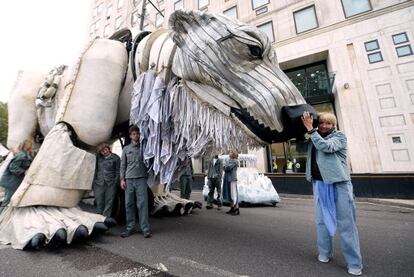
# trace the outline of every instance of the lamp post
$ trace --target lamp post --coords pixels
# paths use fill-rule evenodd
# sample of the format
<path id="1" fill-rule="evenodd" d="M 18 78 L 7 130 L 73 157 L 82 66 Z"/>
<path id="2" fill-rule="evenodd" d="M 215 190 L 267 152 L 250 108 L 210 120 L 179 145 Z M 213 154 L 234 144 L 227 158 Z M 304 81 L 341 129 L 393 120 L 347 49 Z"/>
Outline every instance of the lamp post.
<path id="1" fill-rule="evenodd" d="M 144 25 L 145 16 L 146 10 L 146 0 L 143 0 L 142 2 L 142 6 L 140 18 L 140 29 L 142 32 Z M 159 10 L 157 6 L 153 4 L 151 0 L 148 0 L 151 5 L 155 8 L 160 15 L 164 17 L 163 13 Z"/>

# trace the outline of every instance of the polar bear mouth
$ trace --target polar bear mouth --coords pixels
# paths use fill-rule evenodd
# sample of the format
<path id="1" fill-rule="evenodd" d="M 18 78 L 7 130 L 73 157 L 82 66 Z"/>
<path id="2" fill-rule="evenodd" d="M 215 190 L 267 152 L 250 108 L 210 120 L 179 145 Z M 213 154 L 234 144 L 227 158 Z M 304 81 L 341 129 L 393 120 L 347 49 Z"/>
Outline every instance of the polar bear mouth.
<path id="1" fill-rule="evenodd" d="M 274 130 L 272 130 L 268 127 L 261 123 L 250 114 L 248 110 L 244 108 L 240 109 L 235 108 L 231 108 L 231 112 L 252 132 L 263 141 L 269 143 L 270 143 L 274 142 L 277 137 L 279 133 L 278 131 Z"/>
<path id="2" fill-rule="evenodd" d="M 281 110 L 280 117 L 283 124 L 283 130 L 280 132 L 272 129 L 259 122 L 247 109 L 243 108 L 239 109 L 235 108 L 231 108 L 231 111 L 238 119 L 244 125 L 261 140 L 267 143 L 283 142 L 292 138 L 296 138 L 302 140 L 306 131 L 301 118 L 302 114 L 306 111 L 311 113 L 315 120 L 314 125 L 316 122 L 317 114 L 313 107 L 308 104 L 299 104 L 297 105 L 291 105 L 283 106 Z"/>

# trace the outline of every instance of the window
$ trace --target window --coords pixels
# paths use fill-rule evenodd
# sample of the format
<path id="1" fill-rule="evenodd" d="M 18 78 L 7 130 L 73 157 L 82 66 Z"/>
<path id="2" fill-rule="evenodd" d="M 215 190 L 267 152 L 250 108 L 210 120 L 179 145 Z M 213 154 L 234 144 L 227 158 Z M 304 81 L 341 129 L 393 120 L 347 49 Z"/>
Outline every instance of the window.
<path id="1" fill-rule="evenodd" d="M 110 25 L 106 25 L 104 28 L 104 32 L 103 35 L 104 37 L 108 37 L 109 35 L 109 33 Z"/>
<path id="2" fill-rule="evenodd" d="M 268 12 L 268 8 L 267 6 L 263 6 L 263 7 L 256 9 L 256 15 L 258 15 Z"/>
<path id="3" fill-rule="evenodd" d="M 99 28 L 100 24 L 100 20 L 95 21 L 97 22 L 92 23 L 90 27 L 89 34 L 91 37 Z"/>
<path id="4" fill-rule="evenodd" d="M 233 6 L 235 7 L 230 8 L 223 12 L 224 15 L 230 18 L 236 19 L 238 18 L 237 13 L 237 6 Z"/>
<path id="5" fill-rule="evenodd" d="M 378 40 L 372 40 L 370 41 L 364 43 L 364 44 L 366 52 L 368 52 L 368 53 L 367 57 L 370 64 L 379 62 L 383 61 L 383 57 L 382 56 L 381 51 L 374 51 L 376 50 L 380 50 L 380 46 L 378 42 Z"/>
<path id="6" fill-rule="evenodd" d="M 368 59 L 370 64 L 373 63 L 375 63 L 383 61 L 383 58 L 381 52 L 376 52 L 374 53 L 368 54 Z"/>
<path id="7" fill-rule="evenodd" d="M 392 142 L 395 143 L 402 143 L 401 138 L 402 137 L 397 136 L 393 137 L 395 136 L 392 137 Z"/>
<path id="8" fill-rule="evenodd" d="M 198 8 L 199 10 L 203 8 L 207 7 L 208 3 L 209 5 L 209 0 L 198 0 Z"/>
<path id="9" fill-rule="evenodd" d="M 156 16 L 156 27 L 158 27 L 162 26 L 162 25 L 164 21 L 164 16 L 159 13 L 157 13 Z M 161 11 L 163 15 L 165 12 L 164 10 Z"/>
<path id="10" fill-rule="evenodd" d="M 404 32 L 402 33 L 396 34 L 392 36 L 393 41 L 394 45 L 399 45 L 399 46 L 395 48 L 398 57 L 402 57 L 412 55 L 413 53 L 411 46 L 409 43 L 409 40 L 407 35 L 406 32 Z"/>
<path id="11" fill-rule="evenodd" d="M 405 32 L 403 33 L 397 34 L 392 36 L 393 41 L 394 45 L 410 42 L 409 41 L 406 33 Z"/>
<path id="12" fill-rule="evenodd" d="M 102 3 L 98 4 L 95 8 L 94 12 L 94 16 L 97 16 L 101 14 L 103 8 L 103 4 Z"/>
<path id="13" fill-rule="evenodd" d="M 275 41 L 273 30 L 273 25 L 272 21 L 265 23 L 261 25 L 257 26 L 257 28 L 263 32 L 268 36 L 270 41 L 273 42 Z"/>
<path id="14" fill-rule="evenodd" d="M 402 57 L 412 55 L 413 53 L 410 45 L 403 45 L 405 46 L 396 47 L 396 49 L 398 57 Z"/>
<path id="15" fill-rule="evenodd" d="M 118 30 L 120 28 L 122 21 L 122 16 L 120 16 L 116 18 L 115 25 L 115 30 Z"/>
<path id="16" fill-rule="evenodd" d="M 342 0 L 342 5 L 344 10 L 345 16 L 347 18 L 358 14 L 366 12 L 372 10 L 371 5 L 369 0 Z"/>
<path id="17" fill-rule="evenodd" d="M 101 20 L 97 20 L 95 23 L 95 31 L 98 31 L 100 27 L 100 24 Z"/>
<path id="18" fill-rule="evenodd" d="M 134 12 L 133 13 L 131 17 L 131 26 L 135 26 L 138 21 L 139 15 L 138 17 L 138 12 L 136 11 Z"/>
<path id="19" fill-rule="evenodd" d="M 183 10 L 184 8 L 184 1 L 182 0 L 178 0 L 180 1 L 176 1 L 174 4 L 174 10 L 181 10 L 179 9 Z"/>
<path id="20" fill-rule="evenodd" d="M 307 31 L 318 27 L 318 23 L 316 17 L 315 6 L 310 6 L 298 11 L 294 12 L 294 17 L 296 29 L 296 33 L 299 33 Z"/>
<path id="21" fill-rule="evenodd" d="M 106 14 L 107 18 L 108 19 L 109 19 L 112 12 L 112 5 L 109 5 L 107 8 Z"/>
<path id="22" fill-rule="evenodd" d="M 307 65 L 297 68 L 291 69 L 285 72 L 289 78 L 298 89 L 305 98 L 320 97 L 329 95 L 331 92 L 331 79 L 327 70 L 325 63 L 319 63 L 317 64 L 313 64 Z"/>
<path id="23" fill-rule="evenodd" d="M 117 9 L 121 9 L 122 8 L 124 4 L 124 0 L 118 0 Z"/>
<path id="24" fill-rule="evenodd" d="M 268 4 L 269 2 L 269 0 L 252 0 L 252 8 L 255 9 L 264 5 Z"/>
<path id="25" fill-rule="evenodd" d="M 376 50 L 380 48 L 377 40 L 372 40 L 374 41 L 365 42 L 365 48 L 367 52 L 369 51 Z"/>

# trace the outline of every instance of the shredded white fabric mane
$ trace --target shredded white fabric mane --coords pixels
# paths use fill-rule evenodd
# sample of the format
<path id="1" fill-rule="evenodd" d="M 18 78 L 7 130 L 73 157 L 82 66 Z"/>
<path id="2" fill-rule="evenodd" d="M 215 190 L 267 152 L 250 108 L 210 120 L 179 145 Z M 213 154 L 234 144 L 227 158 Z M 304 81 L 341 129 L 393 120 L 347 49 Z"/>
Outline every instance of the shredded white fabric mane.
<path id="1" fill-rule="evenodd" d="M 141 141 L 145 141 L 144 159 L 152 168 L 152 182 L 170 185 L 175 178 L 179 176 L 182 166 L 188 158 L 210 157 L 215 154 L 226 153 L 230 150 L 235 149 L 246 152 L 248 148 L 255 148 L 264 146 L 233 117 L 225 115 L 208 104 L 201 102 L 189 88 L 182 82 L 174 78 L 166 86 L 161 78 L 156 76 L 154 71 L 149 70 L 138 77 L 134 85 L 131 103 L 130 123 L 139 126 L 141 133 Z"/>

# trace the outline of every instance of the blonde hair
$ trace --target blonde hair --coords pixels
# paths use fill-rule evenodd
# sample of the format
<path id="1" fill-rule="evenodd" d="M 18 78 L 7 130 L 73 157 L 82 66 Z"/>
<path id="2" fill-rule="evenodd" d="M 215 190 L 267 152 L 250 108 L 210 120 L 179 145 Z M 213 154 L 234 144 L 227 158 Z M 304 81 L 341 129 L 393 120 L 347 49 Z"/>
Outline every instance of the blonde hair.
<path id="1" fill-rule="evenodd" d="M 322 113 L 318 113 L 318 123 L 322 121 L 332 124 L 336 129 L 337 124 L 337 120 L 335 115 L 333 113 L 327 112 L 320 112 Z"/>
<path id="2" fill-rule="evenodd" d="M 25 151 L 29 153 L 29 155 L 34 156 L 33 151 L 33 144 L 32 140 L 26 139 L 18 145 L 17 150 L 15 154 L 21 151 Z"/>
<path id="3" fill-rule="evenodd" d="M 107 143 L 101 143 L 97 146 L 96 150 L 99 155 L 100 153 L 103 149 L 108 148 L 110 150 L 111 150 L 110 147 L 111 146 Z"/>

